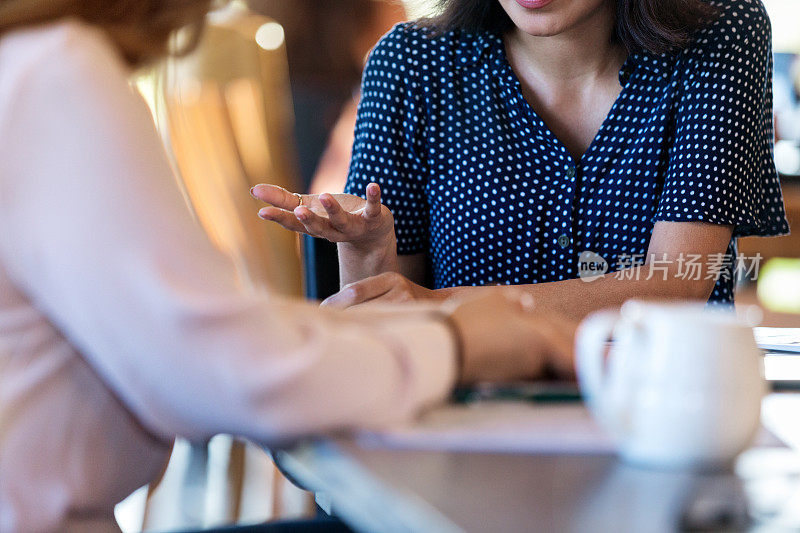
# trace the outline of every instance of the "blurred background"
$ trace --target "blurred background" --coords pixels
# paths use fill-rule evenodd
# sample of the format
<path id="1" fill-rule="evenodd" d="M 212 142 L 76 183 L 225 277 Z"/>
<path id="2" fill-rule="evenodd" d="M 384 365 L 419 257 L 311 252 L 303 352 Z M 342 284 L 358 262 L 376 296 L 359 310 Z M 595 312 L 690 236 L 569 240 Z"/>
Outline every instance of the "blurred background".
<path id="1" fill-rule="evenodd" d="M 275 183 L 294 191 L 335 192 L 343 190 L 349 163 L 362 69 L 371 47 L 396 23 L 434 13 L 434 0 L 237 0 L 212 13 L 201 46 L 188 57 L 172 60 L 138 76 L 134 81 L 148 102 L 176 170 L 189 207 L 215 244 L 236 262 L 242 286 L 251 291 L 270 289 L 291 296 L 309 295 L 297 237 L 256 217 L 258 206 L 246 191 L 259 182 Z M 206 445 L 177 441 L 171 460 L 160 481 L 138 491 L 117 507 L 117 518 L 124 531 L 160 530 L 164 531 L 308 516 L 316 512 L 313 496 L 293 486 L 275 467 L 266 451 L 227 436 L 218 436 Z M 759 302 L 767 308 L 765 321 L 771 325 L 790 325 L 782 312 L 800 312 L 800 0 L 764 0 L 773 21 L 775 61 L 774 84 L 776 147 L 776 163 L 781 174 L 788 216 L 797 235 L 773 239 L 741 239 L 740 253 L 758 260 L 759 284 L 743 279 L 737 299 L 740 306 Z"/>
<path id="2" fill-rule="evenodd" d="M 759 259 L 758 285 L 750 279 L 740 280 L 737 305 L 761 304 L 766 309 L 769 325 L 784 326 L 796 325 L 792 319 L 779 313 L 800 313 L 800 259 L 800 211 L 800 0 L 763 0 L 772 21 L 774 62 L 775 160 L 781 178 L 786 210 L 792 232 L 789 236 L 777 238 L 742 238 L 739 243 L 739 252 L 745 256 Z"/>

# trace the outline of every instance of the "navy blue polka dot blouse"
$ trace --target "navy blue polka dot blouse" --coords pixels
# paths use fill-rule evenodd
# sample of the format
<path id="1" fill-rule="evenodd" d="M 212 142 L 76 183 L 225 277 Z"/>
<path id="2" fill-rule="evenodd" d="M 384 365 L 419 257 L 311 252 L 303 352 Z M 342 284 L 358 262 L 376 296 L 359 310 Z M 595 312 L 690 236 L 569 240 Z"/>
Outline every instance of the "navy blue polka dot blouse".
<path id="1" fill-rule="evenodd" d="M 521 86 L 506 57 L 503 42 L 499 35 L 453 32 L 438 36 L 412 23 L 399 25 L 386 35 L 371 54 L 364 77 L 347 192 L 362 195 L 369 181 L 381 184 L 384 202 L 395 215 L 399 254 L 426 253 L 432 266 L 434 287 L 553 282 L 578 277 L 578 259 L 584 251 L 604 257 L 613 272 L 646 253 L 655 221 L 700 221 L 736 226 L 711 302 L 732 302 L 735 237 L 780 235 L 788 231 L 773 154 L 771 29 L 767 16 L 759 0 L 729 0 L 720 3 L 720 17 L 698 34 L 692 44 L 680 52 L 658 55 L 642 52 L 631 54 L 620 71 L 622 91 L 588 150 L 577 163 L 523 97 Z"/>

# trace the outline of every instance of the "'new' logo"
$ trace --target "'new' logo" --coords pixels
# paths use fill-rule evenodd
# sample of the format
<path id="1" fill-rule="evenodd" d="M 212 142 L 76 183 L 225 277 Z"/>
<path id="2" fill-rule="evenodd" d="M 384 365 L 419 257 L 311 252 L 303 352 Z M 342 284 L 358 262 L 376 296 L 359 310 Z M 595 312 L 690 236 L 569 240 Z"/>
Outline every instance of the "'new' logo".
<path id="1" fill-rule="evenodd" d="M 603 277 L 608 271 L 608 263 L 602 256 L 590 251 L 583 251 L 579 257 L 578 264 L 579 278 L 586 282 L 590 282 Z"/>

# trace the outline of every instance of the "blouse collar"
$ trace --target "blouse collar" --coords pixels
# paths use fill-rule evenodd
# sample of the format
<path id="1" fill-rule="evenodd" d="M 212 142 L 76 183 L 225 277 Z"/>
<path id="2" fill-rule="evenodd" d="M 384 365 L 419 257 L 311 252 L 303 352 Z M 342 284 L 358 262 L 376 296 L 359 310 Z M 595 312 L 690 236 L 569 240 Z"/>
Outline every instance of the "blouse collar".
<path id="1" fill-rule="evenodd" d="M 470 38 L 467 46 L 460 49 L 461 55 L 461 62 L 466 65 L 470 65 L 479 63 L 488 56 L 488 53 L 492 47 L 502 47 L 503 43 L 502 38 L 491 32 L 481 32 L 479 33 L 470 34 Z"/>
<path id="2" fill-rule="evenodd" d="M 620 80 L 624 84 L 633 72 L 640 69 L 659 78 L 669 78 L 674 71 L 676 60 L 676 55 L 671 53 L 655 54 L 643 50 L 630 53 L 620 72 Z M 505 45 L 501 36 L 490 32 L 472 33 L 468 46 L 460 49 L 460 59 L 463 65 L 478 64 L 487 58 L 492 48 L 503 51 Z M 505 57 L 504 53 L 499 56 Z"/>

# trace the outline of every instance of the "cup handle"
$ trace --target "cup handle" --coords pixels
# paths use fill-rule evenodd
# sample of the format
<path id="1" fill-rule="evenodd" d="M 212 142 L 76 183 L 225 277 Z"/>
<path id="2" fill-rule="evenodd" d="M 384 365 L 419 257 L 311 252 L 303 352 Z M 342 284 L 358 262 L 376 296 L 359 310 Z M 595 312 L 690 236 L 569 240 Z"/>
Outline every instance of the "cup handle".
<path id="1" fill-rule="evenodd" d="M 605 311 L 590 315 L 579 327 L 576 337 L 576 366 L 581 392 L 584 398 L 595 413 L 600 414 L 605 410 L 599 408 L 603 398 L 607 396 L 605 393 L 607 373 L 605 368 L 604 355 L 606 344 L 612 334 L 619 319 L 618 313 L 611 311 Z"/>

